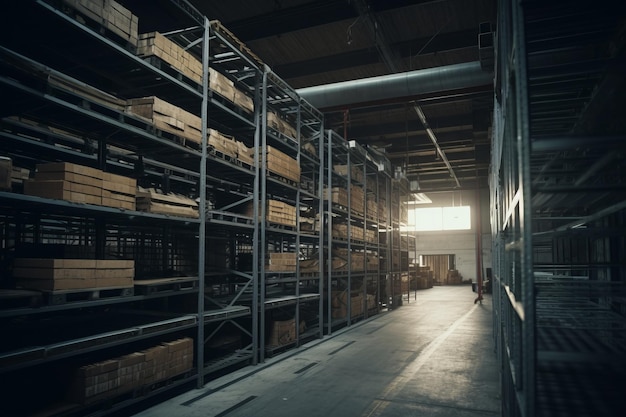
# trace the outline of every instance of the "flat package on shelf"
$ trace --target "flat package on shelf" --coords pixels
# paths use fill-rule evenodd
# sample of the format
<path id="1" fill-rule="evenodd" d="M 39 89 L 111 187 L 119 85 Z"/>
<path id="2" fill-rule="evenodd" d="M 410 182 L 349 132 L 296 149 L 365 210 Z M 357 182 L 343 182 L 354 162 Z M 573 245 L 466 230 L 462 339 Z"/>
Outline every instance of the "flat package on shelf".
<path id="1" fill-rule="evenodd" d="M 296 207 L 286 203 L 277 200 L 267 199 L 266 214 L 266 219 L 267 221 L 283 225 L 295 227 L 297 222 L 296 215 Z M 246 205 L 244 214 L 251 217 L 254 216 L 254 207 L 252 201 Z"/>
<path id="2" fill-rule="evenodd" d="M 64 5 L 73 9 L 78 12 L 80 17 L 84 17 L 93 21 L 100 25 L 134 46 L 138 45 L 138 17 L 132 14 L 131 11 L 125 8 L 119 3 L 113 0 L 63 0 Z"/>
<path id="3" fill-rule="evenodd" d="M 148 188 L 138 187 L 137 192 L 137 210 L 158 214 L 171 215 L 182 217 L 199 218 L 198 203 L 194 200 L 188 197 L 173 193 L 163 193 L 162 191 L 152 188 Z"/>
<path id="4" fill-rule="evenodd" d="M 158 32 L 150 32 L 139 35 L 139 44 L 137 50 L 137 55 L 141 57 L 157 57 L 177 71 L 184 75 L 198 84 L 202 84 L 203 69 L 201 61 L 182 47 L 177 44 Z M 217 93 L 242 108 L 249 112 L 253 112 L 253 102 L 252 98 L 248 96 L 236 87 L 234 83 L 221 73 L 210 67 L 209 70 L 209 89 Z"/>
<path id="5" fill-rule="evenodd" d="M 196 147 L 201 144 L 202 136 L 202 123 L 200 117 L 155 96 L 136 98 L 128 100 L 127 108 L 127 112 L 144 118 L 151 122 L 155 127 L 163 131 L 168 132 L 180 138 L 186 139 L 194 143 Z"/>
<path id="6" fill-rule="evenodd" d="M 132 288 L 135 271 L 134 260 L 99 260 L 75 259 L 17 258 L 14 262 L 13 274 L 16 279 L 16 285 L 21 288 L 52 291 L 94 289 L 101 288 Z"/>
<path id="7" fill-rule="evenodd" d="M 254 159 L 252 155 L 253 151 L 242 142 L 237 140 L 233 137 L 225 135 L 214 129 L 208 129 L 208 145 L 214 148 L 214 150 L 232 158 L 241 161 L 248 165 L 253 166 L 254 164 Z"/>
<path id="8" fill-rule="evenodd" d="M 63 162 L 59 163 L 37 164 L 35 178 L 24 181 L 24 194 L 47 198 L 111 207 L 135 210 L 136 186 L 136 180 L 134 179 L 71 163 Z"/>

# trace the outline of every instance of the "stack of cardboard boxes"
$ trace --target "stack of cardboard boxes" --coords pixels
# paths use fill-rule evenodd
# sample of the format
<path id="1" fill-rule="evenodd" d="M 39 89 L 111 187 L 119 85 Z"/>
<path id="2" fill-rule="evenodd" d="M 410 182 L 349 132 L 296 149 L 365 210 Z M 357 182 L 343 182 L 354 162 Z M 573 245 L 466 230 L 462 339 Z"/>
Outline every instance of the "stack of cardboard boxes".
<path id="1" fill-rule="evenodd" d="M 277 149 L 267 145 L 267 167 L 268 171 L 276 175 L 290 180 L 296 183 L 300 183 L 301 170 L 298 161 Z"/>
<path id="2" fill-rule="evenodd" d="M 38 164 L 34 179 L 24 181 L 24 194 L 82 203 L 135 210 L 136 180 L 129 178 L 109 173 L 96 169 L 65 162 L 62 163 Z"/>
<path id="3" fill-rule="evenodd" d="M 102 361 L 80 367 L 74 374 L 70 385 L 69 398 L 82 404 L 91 404 L 109 398 L 115 397 L 142 387 L 180 375 L 192 369 L 193 363 L 193 340 L 189 338 L 183 338 L 170 342 L 166 342 L 142 351 L 132 353 L 112 359 Z"/>
<path id="4" fill-rule="evenodd" d="M 297 262 L 297 253 L 293 252 L 285 252 L 283 253 L 271 252 L 267 254 L 267 257 L 265 266 L 265 270 L 269 272 L 293 272 L 296 270 Z"/>
<path id="5" fill-rule="evenodd" d="M 62 291 L 107 288 L 132 288 L 135 273 L 133 260 L 105 260 L 71 259 L 19 258 L 14 261 L 13 275 L 16 279 L 16 285 L 21 288 L 51 291 Z"/>

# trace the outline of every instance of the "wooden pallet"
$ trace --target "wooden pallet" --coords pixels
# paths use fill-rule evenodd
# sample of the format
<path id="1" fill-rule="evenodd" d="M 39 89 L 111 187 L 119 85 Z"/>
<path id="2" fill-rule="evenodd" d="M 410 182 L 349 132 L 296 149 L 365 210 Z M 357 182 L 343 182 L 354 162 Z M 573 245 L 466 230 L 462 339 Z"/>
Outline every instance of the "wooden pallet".
<path id="1" fill-rule="evenodd" d="M 299 183 L 293 180 L 277 174 L 273 172 L 268 170 L 267 172 L 267 176 L 275 180 L 286 184 L 293 187 L 297 187 Z"/>
<path id="2" fill-rule="evenodd" d="M 102 299 L 122 297 L 129 297 L 134 295 L 133 288 L 123 287 L 104 287 L 102 288 L 91 288 L 76 290 L 43 290 L 44 300 L 46 305 L 57 305 L 83 301 L 92 301 Z"/>
<path id="3" fill-rule="evenodd" d="M 144 280 L 134 280 L 135 288 L 135 293 L 143 295 L 150 295 L 159 293 L 183 291 L 197 289 L 198 287 L 198 277 L 173 277 L 171 278 L 152 279 Z"/>

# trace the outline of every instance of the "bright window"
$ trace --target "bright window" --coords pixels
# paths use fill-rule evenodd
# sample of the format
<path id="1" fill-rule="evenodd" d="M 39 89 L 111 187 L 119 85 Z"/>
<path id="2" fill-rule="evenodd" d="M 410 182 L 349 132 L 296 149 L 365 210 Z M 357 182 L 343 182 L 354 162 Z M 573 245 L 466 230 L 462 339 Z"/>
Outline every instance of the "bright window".
<path id="1" fill-rule="evenodd" d="M 471 229 L 470 206 L 460 206 L 456 207 L 446 207 L 424 208 L 409 209 L 409 229 L 419 231 L 463 230 L 467 230 Z"/>

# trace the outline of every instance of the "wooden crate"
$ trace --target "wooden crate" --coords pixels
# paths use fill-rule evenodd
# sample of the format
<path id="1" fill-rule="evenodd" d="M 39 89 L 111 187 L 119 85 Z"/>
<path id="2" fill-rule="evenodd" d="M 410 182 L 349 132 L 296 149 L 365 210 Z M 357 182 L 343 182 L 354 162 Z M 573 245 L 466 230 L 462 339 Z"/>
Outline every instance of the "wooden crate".
<path id="1" fill-rule="evenodd" d="M 239 149 L 236 141 L 233 137 L 225 135 L 214 129 L 209 129 L 208 132 L 209 133 L 208 140 L 208 145 L 212 146 L 215 150 L 223 154 L 231 157 L 235 159 L 237 158 Z"/>
<path id="2" fill-rule="evenodd" d="M 101 25 L 132 45 L 137 47 L 138 41 L 138 17 L 134 15 L 130 11 L 114 0 L 63 0 L 64 4 L 74 9 L 83 16 Z"/>
<path id="3" fill-rule="evenodd" d="M 234 103 L 241 108 L 251 113 L 254 111 L 254 103 L 252 98 L 239 89 L 235 87 L 234 99 Z"/>
<path id="4" fill-rule="evenodd" d="M 271 346 L 280 346 L 288 344 L 293 342 L 297 340 L 296 327 L 296 322 L 294 318 L 289 320 L 281 321 L 273 321 L 271 324 L 271 328 L 270 335 L 267 343 Z"/>
<path id="5" fill-rule="evenodd" d="M 288 204 L 275 200 L 268 200 L 267 217 L 268 221 L 290 226 L 296 226 L 296 208 Z"/>
<path id="6" fill-rule="evenodd" d="M 225 98 L 231 102 L 235 103 L 235 95 L 236 89 L 233 82 L 225 76 L 213 68 L 209 68 L 209 89 L 217 93 Z"/>
<path id="7" fill-rule="evenodd" d="M 297 260 L 297 253 L 293 252 L 293 253 L 288 252 L 278 253 L 274 253 L 272 252 L 267 254 L 265 266 L 266 271 L 275 272 L 291 272 L 296 270 Z"/>
<path id="8" fill-rule="evenodd" d="M 286 120 L 277 113 L 272 111 L 268 111 L 267 116 L 267 126 L 270 127 L 279 132 L 294 139 L 297 139 L 297 130 L 290 122 Z"/>
<path id="9" fill-rule="evenodd" d="M 328 200 L 329 199 L 334 203 L 348 208 L 348 194 L 347 189 L 339 187 L 332 187 L 329 191 L 328 187 L 324 189 L 324 199 Z"/>
<path id="10" fill-rule="evenodd" d="M 351 180 L 361 182 L 363 182 L 364 177 L 363 173 L 363 169 L 359 166 L 353 164 L 348 171 L 348 165 L 340 164 L 333 165 L 333 170 L 339 174 L 347 177 L 349 171 L 350 171 L 351 176 Z"/>
<path id="11" fill-rule="evenodd" d="M 199 84 L 202 84 L 203 68 L 200 60 L 177 44 L 158 32 L 140 33 L 137 50 L 137 55 L 141 57 L 147 57 L 156 56 L 164 62 L 168 64 L 177 71 Z"/>
<path id="12" fill-rule="evenodd" d="M 288 226 L 296 226 L 296 207 L 277 200 L 267 200 L 266 215 L 266 220 L 272 222 Z M 254 216 L 254 207 L 252 201 L 245 206 L 244 215 L 252 217 Z"/>
<path id="13" fill-rule="evenodd" d="M 201 118 L 179 107 L 173 105 L 155 96 L 148 97 L 129 99 L 126 111 L 135 115 L 140 116 L 148 120 L 157 128 L 161 130 L 189 140 L 197 146 L 201 143 L 202 136 L 201 133 Z"/>
<path id="14" fill-rule="evenodd" d="M 152 188 L 148 188 L 138 187 L 136 203 L 137 210 L 146 212 L 184 217 L 199 218 L 198 203 L 194 200 L 184 196 L 173 193 L 164 194 L 159 190 Z"/>
<path id="15" fill-rule="evenodd" d="M 279 150 L 271 146 L 267 146 L 267 170 L 281 177 L 283 177 L 298 183 L 300 182 L 301 170 L 298 161 Z"/>
<path id="16" fill-rule="evenodd" d="M 352 184 L 350 192 L 350 201 L 351 205 L 350 206 L 351 210 L 357 213 L 362 214 L 364 213 L 364 196 L 363 187 L 356 185 Z"/>
<path id="17" fill-rule="evenodd" d="M 17 280 L 17 285 L 24 288 L 53 291 L 90 289 L 115 287 L 120 288 L 128 288 L 133 286 L 134 272 L 134 260 L 101 260 L 71 259 L 17 258 L 14 263 L 14 276 Z"/>

